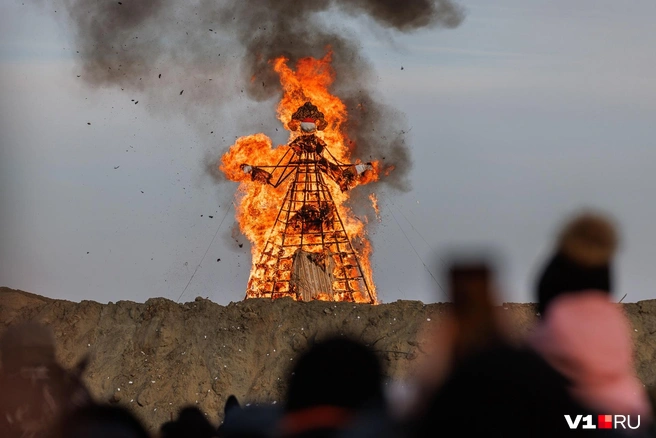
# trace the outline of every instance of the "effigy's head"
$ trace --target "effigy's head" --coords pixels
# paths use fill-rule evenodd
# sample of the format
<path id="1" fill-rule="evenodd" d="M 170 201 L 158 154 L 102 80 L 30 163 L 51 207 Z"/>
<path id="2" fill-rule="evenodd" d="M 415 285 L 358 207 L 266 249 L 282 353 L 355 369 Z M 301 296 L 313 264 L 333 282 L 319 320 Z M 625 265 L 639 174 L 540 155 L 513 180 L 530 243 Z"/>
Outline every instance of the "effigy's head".
<path id="1" fill-rule="evenodd" d="M 319 111 L 317 107 L 310 102 L 306 102 L 303 106 L 299 107 L 297 110 L 292 116 L 291 120 L 288 124 L 288 128 L 293 131 L 299 130 L 303 133 L 308 134 L 314 133 L 316 131 L 321 131 L 325 129 L 327 125 L 323 113 Z"/>

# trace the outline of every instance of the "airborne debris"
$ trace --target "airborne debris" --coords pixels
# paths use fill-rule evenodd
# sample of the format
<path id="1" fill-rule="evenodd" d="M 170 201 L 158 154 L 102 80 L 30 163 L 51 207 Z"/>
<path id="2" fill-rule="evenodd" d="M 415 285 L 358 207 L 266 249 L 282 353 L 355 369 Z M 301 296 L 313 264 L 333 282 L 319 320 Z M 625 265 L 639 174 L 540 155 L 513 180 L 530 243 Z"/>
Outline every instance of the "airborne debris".
<path id="1" fill-rule="evenodd" d="M 212 215 L 208 216 L 209 218 L 213 219 L 214 216 L 210 216 Z"/>
<path id="2" fill-rule="evenodd" d="M 182 95 L 184 90 L 182 90 L 181 92 L 180 90 L 180 95 Z"/>
<path id="3" fill-rule="evenodd" d="M 115 170 L 119 168 L 121 166 L 115 166 L 114 169 Z"/>
<path id="4" fill-rule="evenodd" d="M 159 74 L 158 78 L 162 78 L 160 77 L 163 75 Z"/>

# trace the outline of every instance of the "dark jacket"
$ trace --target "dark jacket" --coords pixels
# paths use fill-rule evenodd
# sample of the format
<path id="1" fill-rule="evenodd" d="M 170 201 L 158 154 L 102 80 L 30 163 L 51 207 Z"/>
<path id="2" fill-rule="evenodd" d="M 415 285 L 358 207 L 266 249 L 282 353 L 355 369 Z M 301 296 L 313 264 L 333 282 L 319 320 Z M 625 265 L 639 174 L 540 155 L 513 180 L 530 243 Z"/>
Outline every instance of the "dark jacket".
<path id="1" fill-rule="evenodd" d="M 515 436 L 550 437 L 590 435 L 595 436 L 623 436 L 614 430 L 596 430 L 570 429 L 564 416 L 593 415 L 593 424 L 597 423 L 597 416 L 581 406 L 571 398 L 566 389 L 567 381 L 538 355 L 527 349 L 520 349 L 508 346 L 493 348 L 472 357 L 462 363 L 434 396 L 424 417 L 413 425 L 413 435 L 418 438 L 440 436 Z"/>

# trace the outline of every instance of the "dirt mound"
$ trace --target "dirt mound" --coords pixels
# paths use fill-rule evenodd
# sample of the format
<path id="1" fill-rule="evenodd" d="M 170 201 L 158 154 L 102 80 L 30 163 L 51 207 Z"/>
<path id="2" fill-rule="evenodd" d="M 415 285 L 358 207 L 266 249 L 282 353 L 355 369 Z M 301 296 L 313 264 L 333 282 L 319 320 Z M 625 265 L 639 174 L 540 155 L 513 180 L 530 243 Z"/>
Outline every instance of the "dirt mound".
<path id="1" fill-rule="evenodd" d="M 127 405 L 152 428 L 166 421 L 183 406 L 195 403 L 217 424 L 227 396 L 234 394 L 242 401 L 280 402 L 285 389 L 284 381 L 296 356 L 312 341 L 336 333 L 351 335 L 372 346 L 380 355 L 391 378 L 404 379 L 411 373 L 427 342 L 422 332 L 426 325 L 436 324 L 449 309 L 449 304 L 423 304 L 417 301 L 403 301 L 375 306 L 363 304 L 315 302 L 301 303 L 289 299 L 271 300 L 254 299 L 222 306 L 201 298 L 181 305 L 159 297 L 142 304 L 125 301 L 103 305 L 92 301 L 73 302 L 51 299 L 12 289 L 0 288 L 0 332 L 13 323 L 35 319 L 52 327 L 58 342 L 58 356 L 64 364 L 71 366 L 87 353 L 93 358 L 85 379 L 97 399 Z M 639 376 L 646 385 L 656 385 L 656 299 L 623 305 L 634 327 Z M 529 331 L 535 318 L 535 307 L 531 304 L 504 304 L 500 310 L 508 313 L 518 337 Z"/>

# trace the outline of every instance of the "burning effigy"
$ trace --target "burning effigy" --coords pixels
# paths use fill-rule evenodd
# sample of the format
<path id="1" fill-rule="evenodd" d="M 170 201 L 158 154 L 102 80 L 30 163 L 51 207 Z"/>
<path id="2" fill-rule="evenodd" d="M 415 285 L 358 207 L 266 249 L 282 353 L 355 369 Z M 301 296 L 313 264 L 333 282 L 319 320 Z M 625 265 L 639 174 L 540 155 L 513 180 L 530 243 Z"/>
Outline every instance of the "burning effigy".
<path id="1" fill-rule="evenodd" d="M 239 138 L 222 158 L 220 168 L 230 180 L 239 182 L 237 216 L 241 231 L 251 240 L 253 261 L 245 298 L 276 298 L 289 297 L 301 301 L 319 300 L 378 303 L 369 258 L 372 248 L 366 236 L 365 223 L 358 219 L 347 206 L 350 189 L 379 179 L 379 162 L 351 161 L 350 141 L 342 130 L 348 116 L 344 103 L 327 89 L 335 78 L 330 65 L 331 52 L 321 59 L 302 58 L 293 71 L 284 57 L 274 60 L 273 67 L 280 77 L 283 95 L 278 107 L 278 118 L 290 132 L 289 143 L 273 148 L 270 139 L 262 133 Z M 369 196 L 375 208 L 375 194 Z"/>

